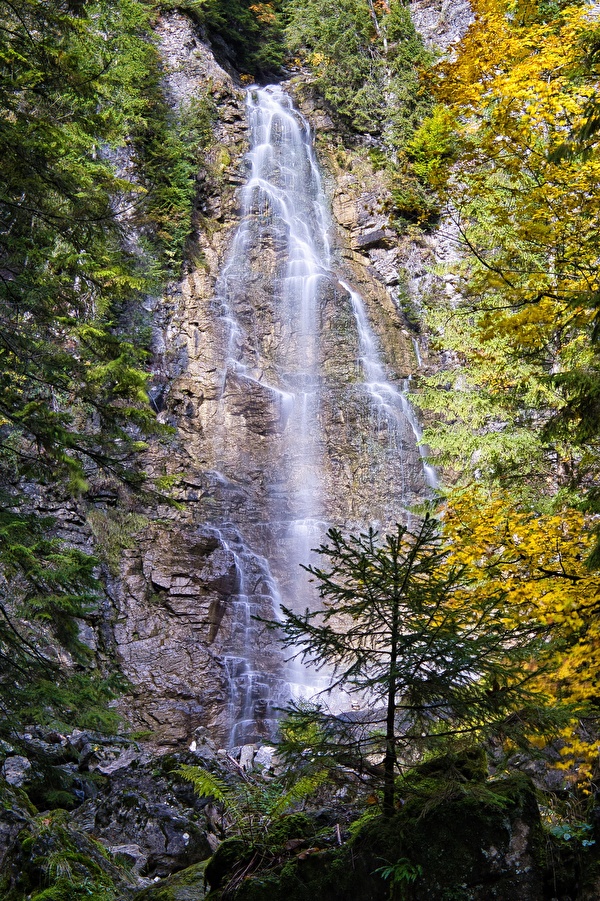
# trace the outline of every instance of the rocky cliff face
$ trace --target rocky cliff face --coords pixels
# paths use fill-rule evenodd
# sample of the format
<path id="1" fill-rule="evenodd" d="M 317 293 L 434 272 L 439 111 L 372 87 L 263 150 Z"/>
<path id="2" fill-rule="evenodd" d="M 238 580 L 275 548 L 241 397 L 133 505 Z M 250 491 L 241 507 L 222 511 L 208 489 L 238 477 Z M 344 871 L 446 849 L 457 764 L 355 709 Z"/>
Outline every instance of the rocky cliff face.
<path id="1" fill-rule="evenodd" d="M 406 507 L 425 498 L 428 489 L 412 423 L 405 419 L 392 437 L 389 423 L 373 410 L 373 398 L 365 393 L 356 313 L 348 287 L 361 295 L 385 374 L 398 397 L 417 363 L 412 340 L 395 302 L 400 278 L 397 244 L 382 212 L 375 174 L 370 170 L 348 172 L 329 150 L 322 154 L 333 213 L 327 231 L 331 243 L 330 272 L 322 278 L 314 310 L 316 341 L 311 373 L 319 398 L 310 424 L 313 462 L 301 459 L 308 441 L 290 418 L 290 395 L 298 409 L 298 364 L 288 362 L 303 355 L 292 312 L 274 308 L 273 298 L 282 294 L 286 233 L 267 228 L 250 239 L 245 262 L 233 281 L 243 279 L 243 290 L 228 287 L 230 309 L 224 310 L 222 272 L 230 262 L 242 211 L 260 231 L 262 210 L 241 211 L 241 188 L 247 175 L 249 138 L 245 94 L 217 64 L 185 15 L 170 13 L 158 25 L 168 90 L 176 104 L 209 87 L 220 111 L 214 143 L 204 178 L 198 228 L 197 264 L 163 299 L 153 301 L 155 370 L 152 394 L 161 418 L 175 426 L 178 435 L 167 453 L 154 450 L 148 468 L 176 477 L 181 511 L 161 510 L 164 521 L 150 524 L 122 557 L 120 576 L 112 582 L 114 652 L 134 688 L 125 711 L 160 742 L 181 742 L 200 724 L 208 725 L 221 742 L 236 741 L 232 722 L 250 716 L 255 734 L 270 734 L 273 703 L 282 701 L 288 677 L 272 639 L 250 617 L 273 617 L 281 596 L 287 604 L 304 605 L 307 595 L 299 565 L 322 539 L 327 524 L 356 529 L 373 523 L 383 529 L 408 516 Z M 327 125 L 326 117 L 304 94 L 303 106 L 316 127 Z M 231 363 L 232 317 L 244 336 Z M 242 661 L 250 642 L 256 652 L 249 670 Z M 290 87 L 301 96 L 301 79 Z M 311 509 L 301 513 L 300 495 Z"/>
<path id="2" fill-rule="evenodd" d="M 426 45 L 435 50 L 445 52 L 451 52 L 452 45 L 461 39 L 469 25 L 474 20 L 469 0 L 414 0 L 409 5 L 411 16 L 417 30 L 421 35 Z"/>

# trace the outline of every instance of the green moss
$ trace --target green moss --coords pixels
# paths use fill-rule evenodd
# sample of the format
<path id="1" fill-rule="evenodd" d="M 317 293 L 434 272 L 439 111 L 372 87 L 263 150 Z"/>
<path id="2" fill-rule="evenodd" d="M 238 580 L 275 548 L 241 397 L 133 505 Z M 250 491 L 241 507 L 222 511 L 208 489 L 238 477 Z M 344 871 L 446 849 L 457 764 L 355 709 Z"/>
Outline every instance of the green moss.
<path id="1" fill-rule="evenodd" d="M 144 890 L 135 896 L 136 901 L 200 901 L 205 897 L 204 876 L 207 861 L 203 861 L 188 868 L 177 874 L 162 881 L 161 883 Z"/>
<path id="2" fill-rule="evenodd" d="M 216 162 L 220 170 L 223 170 L 230 166 L 232 161 L 230 153 L 227 147 L 222 146 L 217 150 Z"/>
<path id="3" fill-rule="evenodd" d="M 146 516 L 135 513 L 129 513 L 121 509 L 115 508 L 103 509 L 97 508 L 89 511 L 87 515 L 87 519 L 96 543 L 96 551 L 101 560 L 106 564 L 112 574 L 118 575 L 120 562 L 123 550 L 135 546 L 135 536 L 150 522 Z"/>
<path id="4" fill-rule="evenodd" d="M 270 826 L 268 834 L 268 842 L 274 844 L 282 844 L 291 839 L 306 838 L 314 837 L 315 831 L 315 826 L 313 821 L 307 816 L 301 813 L 293 813 L 286 816 L 280 817 Z"/>
<path id="5" fill-rule="evenodd" d="M 37 816 L 22 832 L 7 858 L 0 879 L 3 901 L 72 901 L 77 898 L 85 898 L 89 901 L 126 901 L 130 896 L 131 880 L 126 870 L 114 864 L 102 845 L 74 827 L 66 810 Z"/>
<path id="6" fill-rule="evenodd" d="M 36 815 L 37 811 L 24 790 L 8 785 L 4 780 L 0 780 L 0 808 L 6 811 L 22 813 L 24 817 Z"/>
<path id="7" fill-rule="evenodd" d="M 219 889 L 229 876 L 236 865 L 246 857 L 252 855 L 252 848 L 246 842 L 239 838 L 230 838 L 223 841 L 213 856 L 209 861 L 206 868 L 206 879 L 211 888 L 215 889 Z"/>

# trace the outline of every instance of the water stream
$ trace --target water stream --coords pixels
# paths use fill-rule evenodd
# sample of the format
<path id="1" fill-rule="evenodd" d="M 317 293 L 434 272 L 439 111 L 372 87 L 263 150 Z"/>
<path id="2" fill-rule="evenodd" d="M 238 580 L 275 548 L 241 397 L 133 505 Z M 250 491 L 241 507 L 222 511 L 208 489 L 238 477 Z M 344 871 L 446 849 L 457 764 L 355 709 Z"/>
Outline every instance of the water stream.
<path id="1" fill-rule="evenodd" d="M 224 327 L 224 359 L 221 388 L 223 426 L 217 440 L 216 459 L 228 460 L 227 410 L 242 411 L 247 423 L 260 411 L 262 424 L 243 452 L 246 469 L 260 473 L 261 494 L 253 509 L 251 527 L 216 523 L 239 568 L 238 589 L 230 604 L 229 644 L 223 658 L 229 693 L 230 744 L 268 737 L 286 690 L 297 696 L 313 694 L 324 683 L 298 665 L 285 665 L 275 652 L 266 655 L 254 615 L 277 617 L 280 603 L 300 612 L 318 602 L 300 566 L 311 561 L 311 549 L 322 543 L 328 524 L 345 525 L 351 518 L 363 528 L 376 518 L 367 483 L 388 479 L 390 518 L 402 518 L 415 495 L 423 497 L 436 484 L 435 473 L 424 460 L 407 468 L 407 447 L 418 462 L 420 429 L 403 387 L 398 387 L 387 377 L 378 342 L 361 295 L 342 279 L 331 258 L 329 214 L 308 125 L 279 86 L 249 89 L 247 104 L 251 148 L 246 158 L 247 178 L 240 195 L 241 219 L 215 290 L 215 307 Z M 331 337 L 338 315 L 348 334 Z M 349 373 L 336 360 L 340 355 L 351 360 Z M 352 501 L 352 482 L 361 501 Z"/>
<path id="2" fill-rule="evenodd" d="M 377 340 L 368 320 L 363 299 L 359 293 L 355 291 L 345 282 L 340 279 L 340 283 L 347 291 L 350 296 L 356 321 L 359 341 L 360 359 L 364 373 L 364 384 L 370 396 L 377 419 L 377 430 L 381 429 L 383 422 L 388 432 L 390 448 L 393 452 L 399 449 L 406 423 L 410 426 L 423 462 L 423 472 L 427 485 L 434 490 L 438 485 L 437 475 L 434 468 L 426 462 L 427 448 L 421 444 L 422 432 L 415 413 L 408 398 L 410 379 L 404 380 L 403 389 L 399 390 L 388 380 L 381 359 Z"/>

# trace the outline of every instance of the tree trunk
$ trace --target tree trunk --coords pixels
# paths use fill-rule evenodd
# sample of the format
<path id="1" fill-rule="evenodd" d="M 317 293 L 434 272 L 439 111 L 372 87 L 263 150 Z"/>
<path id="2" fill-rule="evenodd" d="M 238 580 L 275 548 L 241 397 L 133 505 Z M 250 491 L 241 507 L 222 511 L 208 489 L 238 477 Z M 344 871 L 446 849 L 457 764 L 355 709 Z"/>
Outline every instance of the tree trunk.
<path id="1" fill-rule="evenodd" d="M 387 43 L 387 39 L 385 33 L 382 34 L 381 28 L 377 17 L 373 3 L 373 0 L 368 0 L 368 3 L 370 10 L 371 15 L 377 35 L 381 39 L 383 40 L 384 51 L 384 55 L 388 56 L 387 55 L 388 48 Z"/>
<path id="2" fill-rule="evenodd" d="M 398 602 L 396 601 L 393 612 L 391 635 L 390 659 L 386 717 L 386 747 L 384 761 L 384 787 L 383 810 L 384 816 L 388 817 L 393 815 L 395 808 L 395 775 L 396 753 L 395 727 L 396 691 L 396 675 L 398 628 Z"/>

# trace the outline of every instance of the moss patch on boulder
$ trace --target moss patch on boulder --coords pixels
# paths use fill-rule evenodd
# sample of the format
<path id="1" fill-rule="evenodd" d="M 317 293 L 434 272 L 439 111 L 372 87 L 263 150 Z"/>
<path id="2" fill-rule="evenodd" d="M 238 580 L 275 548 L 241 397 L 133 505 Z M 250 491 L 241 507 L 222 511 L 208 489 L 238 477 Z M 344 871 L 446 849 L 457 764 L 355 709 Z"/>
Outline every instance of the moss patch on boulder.
<path id="1" fill-rule="evenodd" d="M 128 901 L 134 882 L 126 870 L 114 864 L 102 845 L 73 826 L 69 813 L 58 810 L 33 817 L 25 828 L 21 830 L 0 871 L 0 897 L 5 901 L 70 901 L 76 898 L 84 898 L 88 901 Z"/>
<path id="2" fill-rule="evenodd" d="M 187 868 L 175 875 L 164 880 L 159 884 L 143 890 L 135 895 L 135 901 L 202 901 L 205 897 L 204 877 L 207 860 Z"/>

